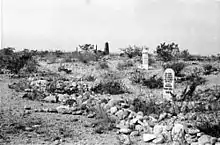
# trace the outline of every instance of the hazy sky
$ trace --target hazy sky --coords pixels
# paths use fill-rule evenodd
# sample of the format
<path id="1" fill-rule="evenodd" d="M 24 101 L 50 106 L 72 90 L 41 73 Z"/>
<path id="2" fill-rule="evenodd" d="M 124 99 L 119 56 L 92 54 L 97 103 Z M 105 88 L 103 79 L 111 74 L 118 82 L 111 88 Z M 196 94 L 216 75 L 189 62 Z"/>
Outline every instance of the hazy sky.
<path id="1" fill-rule="evenodd" d="M 169 42 L 173 41 L 179 44 L 180 48 L 187 49 L 192 53 L 197 54 L 215 54 L 220 52 L 220 1 L 214 0 L 3 0 L 2 11 L 3 38 L 2 47 L 28 48 L 41 50 L 46 49 L 61 49 L 66 51 L 73 50 L 80 44 L 90 43 L 93 44 L 98 44 L 99 49 L 103 49 L 104 44 L 107 40 L 110 44 L 110 51 L 116 51 L 120 48 L 130 45 L 147 46 L 153 51 L 159 43 L 164 41 Z"/>

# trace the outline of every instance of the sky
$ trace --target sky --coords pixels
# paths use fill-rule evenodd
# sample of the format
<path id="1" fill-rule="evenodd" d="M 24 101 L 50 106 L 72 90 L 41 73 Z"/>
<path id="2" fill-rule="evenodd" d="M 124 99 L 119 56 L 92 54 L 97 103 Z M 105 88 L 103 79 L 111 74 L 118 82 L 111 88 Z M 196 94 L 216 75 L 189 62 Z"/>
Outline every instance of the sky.
<path id="1" fill-rule="evenodd" d="M 2 0 L 2 47 L 14 47 L 20 49 L 54 50 L 59 49 L 65 51 L 74 51 L 78 45 L 87 44 L 97 44 L 99 49 L 103 49 L 105 42 L 109 42 L 111 52 L 118 52 L 120 48 L 124 48 L 130 45 L 144 46 L 149 47 L 153 52 L 159 43 L 165 42 L 169 43 L 174 42 L 179 44 L 181 50 L 188 49 L 190 53 L 195 54 L 208 55 L 220 53 L 220 0 Z"/>

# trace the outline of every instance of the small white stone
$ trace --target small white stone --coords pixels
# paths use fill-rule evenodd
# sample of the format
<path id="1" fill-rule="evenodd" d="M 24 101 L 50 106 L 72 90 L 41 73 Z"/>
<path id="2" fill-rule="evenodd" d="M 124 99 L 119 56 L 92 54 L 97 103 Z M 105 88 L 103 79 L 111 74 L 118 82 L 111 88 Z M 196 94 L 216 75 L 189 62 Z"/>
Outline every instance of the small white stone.
<path id="1" fill-rule="evenodd" d="M 122 128 L 118 131 L 121 133 L 127 134 L 131 133 L 131 129 L 127 128 Z"/>
<path id="2" fill-rule="evenodd" d="M 115 106 L 110 108 L 110 113 L 113 114 L 117 112 L 118 108 Z"/>
<path id="3" fill-rule="evenodd" d="M 143 141 L 146 142 L 152 141 L 152 140 L 156 138 L 156 135 L 152 134 L 143 134 Z"/>
<path id="4" fill-rule="evenodd" d="M 154 134 L 157 135 L 161 134 L 165 128 L 165 126 L 159 125 L 155 125 L 153 131 Z"/>

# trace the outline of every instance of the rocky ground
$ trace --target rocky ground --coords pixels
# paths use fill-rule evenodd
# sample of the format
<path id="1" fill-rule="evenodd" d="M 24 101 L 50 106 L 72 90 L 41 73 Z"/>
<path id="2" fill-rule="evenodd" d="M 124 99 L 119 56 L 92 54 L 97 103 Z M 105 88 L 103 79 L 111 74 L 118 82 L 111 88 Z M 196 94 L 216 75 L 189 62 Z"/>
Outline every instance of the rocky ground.
<path id="1" fill-rule="evenodd" d="M 161 98 L 162 89 L 154 89 L 152 90 L 131 85 L 125 77 L 121 79 L 133 91 L 116 95 L 93 93 L 94 84 L 79 77 L 89 73 L 98 76 L 107 70 L 98 69 L 94 66 L 82 67 L 78 65 L 72 65 L 73 74 L 68 74 L 61 72 L 58 77 L 53 76 L 32 76 L 25 79 L 10 79 L 3 74 L 0 82 L 1 90 L 1 106 L 2 118 L 0 140 L 1 144 L 74 144 L 78 145 L 89 144 L 107 144 L 111 145 L 115 144 L 165 144 L 180 145 L 184 144 L 199 145 L 220 145 L 220 137 L 206 132 L 199 127 L 200 123 L 204 123 L 204 117 L 207 122 L 211 121 L 213 125 L 210 129 L 220 129 L 219 121 L 220 121 L 220 102 L 216 95 L 204 95 L 212 91 L 208 91 L 199 95 L 199 100 L 194 99 L 169 103 Z M 207 82 L 202 88 L 207 88 L 219 84 L 220 75 L 215 75 L 206 76 Z M 41 65 L 45 68 L 56 72 L 57 66 L 53 64 L 49 66 Z M 136 98 L 153 99 L 154 101 L 148 100 L 145 105 Z M 149 71 L 152 73 L 158 73 L 157 69 Z M 146 108 L 137 110 L 138 106 Z M 128 74 L 129 69 L 122 72 Z M 184 87 L 180 87 L 176 90 L 182 90 Z M 112 70 L 116 69 L 112 66 Z M 159 107 L 153 107 L 154 105 Z"/>

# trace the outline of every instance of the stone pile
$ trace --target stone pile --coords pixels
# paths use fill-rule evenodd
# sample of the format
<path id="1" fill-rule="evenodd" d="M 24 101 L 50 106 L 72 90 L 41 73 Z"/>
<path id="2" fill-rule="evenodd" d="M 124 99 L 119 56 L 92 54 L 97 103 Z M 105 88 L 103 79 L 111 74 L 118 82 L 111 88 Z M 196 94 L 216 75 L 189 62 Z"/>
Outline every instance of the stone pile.
<path id="1" fill-rule="evenodd" d="M 170 143 L 180 145 L 184 144 L 195 145 L 203 145 L 207 144 L 216 145 L 220 144 L 220 138 L 213 137 L 205 134 L 195 127 L 190 123 L 185 122 L 184 115 L 180 113 L 177 117 L 169 113 L 163 113 L 158 116 L 154 115 L 144 115 L 142 111 L 136 112 L 133 111 L 132 105 L 128 104 L 126 101 L 121 98 L 113 99 L 105 99 L 108 101 L 103 101 L 99 99 L 91 101 L 90 102 L 91 98 L 87 98 L 81 97 L 79 98 L 75 97 L 75 105 L 72 106 L 68 105 L 62 105 L 54 109 L 46 108 L 33 110 L 39 112 L 59 113 L 63 114 L 82 115 L 86 115 L 90 118 L 95 117 L 95 112 L 88 112 L 87 107 L 100 103 L 103 108 L 107 113 L 110 118 L 114 118 L 116 123 L 117 132 L 121 141 L 125 144 L 131 144 L 132 140 L 136 138 L 140 138 L 141 136 L 143 142 L 154 144 L 161 144 Z M 77 102 L 82 98 L 81 106 L 77 106 Z"/>
<path id="2" fill-rule="evenodd" d="M 45 96 L 43 99 L 43 101 L 55 103 L 61 103 L 62 105 L 56 108 L 42 108 L 33 110 L 29 107 L 25 106 L 26 113 L 35 112 L 59 113 L 63 114 L 80 115 L 85 115 L 90 118 L 92 118 L 98 115 L 93 109 L 98 104 L 103 108 L 108 116 L 115 122 L 115 126 L 119 135 L 119 139 L 125 144 L 131 144 L 132 140 L 134 140 L 141 137 L 143 142 L 154 144 L 163 144 L 168 143 L 178 145 L 186 144 L 193 145 L 220 145 L 220 138 L 218 138 L 207 135 L 196 128 L 194 124 L 187 121 L 188 120 L 192 120 L 198 118 L 194 113 L 187 114 L 179 113 L 182 112 L 187 112 L 187 110 L 198 107 L 200 102 L 193 101 L 189 102 L 180 102 L 175 104 L 178 111 L 175 112 L 179 115 L 175 116 L 173 112 L 165 112 L 158 115 L 153 114 L 147 115 L 140 111 L 136 113 L 134 107 L 132 104 L 132 100 L 128 100 L 123 98 L 113 98 L 107 97 L 104 99 L 92 93 L 88 85 L 84 84 L 78 85 L 80 84 L 73 83 L 67 80 L 59 80 L 52 83 L 47 80 L 30 80 L 30 88 L 25 90 L 26 93 L 31 92 L 35 89 L 45 92 Z M 53 89 L 48 92 L 48 86 L 49 86 Z"/>

